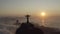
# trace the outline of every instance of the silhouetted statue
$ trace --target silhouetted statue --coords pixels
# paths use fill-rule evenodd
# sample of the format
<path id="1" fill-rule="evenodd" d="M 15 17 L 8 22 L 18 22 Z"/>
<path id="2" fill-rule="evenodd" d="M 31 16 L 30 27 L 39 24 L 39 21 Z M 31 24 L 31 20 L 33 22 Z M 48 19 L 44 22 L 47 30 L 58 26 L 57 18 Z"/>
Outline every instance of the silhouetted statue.
<path id="1" fill-rule="evenodd" d="M 29 22 L 29 15 L 25 16 L 27 17 L 27 23 L 22 23 L 20 27 L 16 30 L 16 34 L 43 34 L 43 31 L 41 29 L 34 27 L 34 25 L 30 23 Z"/>
<path id="2" fill-rule="evenodd" d="M 29 23 L 29 19 L 30 15 L 26 15 L 27 21 L 27 23 Z"/>

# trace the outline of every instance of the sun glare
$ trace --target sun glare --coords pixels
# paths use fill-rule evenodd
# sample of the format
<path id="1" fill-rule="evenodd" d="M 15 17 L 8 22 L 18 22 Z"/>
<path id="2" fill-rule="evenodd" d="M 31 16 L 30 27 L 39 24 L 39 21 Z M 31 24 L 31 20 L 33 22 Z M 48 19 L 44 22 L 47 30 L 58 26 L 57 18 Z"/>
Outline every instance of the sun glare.
<path id="1" fill-rule="evenodd" d="M 42 11 L 41 16 L 45 16 L 45 12 L 43 12 Z"/>
<path id="2" fill-rule="evenodd" d="M 41 12 L 42 22 L 42 26 L 45 26 L 45 17 L 46 13 L 45 12 Z"/>

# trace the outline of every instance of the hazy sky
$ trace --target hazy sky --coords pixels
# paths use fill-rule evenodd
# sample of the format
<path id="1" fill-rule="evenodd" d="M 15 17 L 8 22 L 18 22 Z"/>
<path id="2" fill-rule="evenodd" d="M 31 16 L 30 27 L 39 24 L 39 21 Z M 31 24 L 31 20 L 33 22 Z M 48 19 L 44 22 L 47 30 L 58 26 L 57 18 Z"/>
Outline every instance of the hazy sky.
<path id="1" fill-rule="evenodd" d="M 6 15 L 5 16 L 9 15 L 12 16 L 10 15 L 14 16 L 17 15 L 18 16 L 27 14 L 27 13 L 32 15 L 37 14 L 43 11 L 47 13 L 48 14 L 57 14 L 55 15 L 60 14 L 60 0 L 0 0 L 0 15 L 4 15 L 2 16 Z"/>

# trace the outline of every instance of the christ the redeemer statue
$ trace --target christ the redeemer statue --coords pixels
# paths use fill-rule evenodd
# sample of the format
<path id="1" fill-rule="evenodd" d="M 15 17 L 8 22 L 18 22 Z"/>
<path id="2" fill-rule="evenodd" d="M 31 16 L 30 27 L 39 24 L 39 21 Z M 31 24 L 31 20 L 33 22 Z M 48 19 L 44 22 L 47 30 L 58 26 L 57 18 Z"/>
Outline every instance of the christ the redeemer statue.
<path id="1" fill-rule="evenodd" d="M 29 23 L 29 19 L 30 15 L 26 15 L 27 21 L 27 23 Z"/>

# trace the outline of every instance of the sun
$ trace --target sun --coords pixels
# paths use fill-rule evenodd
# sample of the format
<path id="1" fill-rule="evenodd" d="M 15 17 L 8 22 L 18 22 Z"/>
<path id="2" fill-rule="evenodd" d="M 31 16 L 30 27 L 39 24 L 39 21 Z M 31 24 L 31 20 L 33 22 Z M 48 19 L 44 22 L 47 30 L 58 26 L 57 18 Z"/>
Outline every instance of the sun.
<path id="1" fill-rule="evenodd" d="M 42 22 L 42 26 L 45 26 L 45 19 L 46 13 L 45 12 L 41 12 Z"/>
<path id="2" fill-rule="evenodd" d="M 47 13 L 43 12 L 42 11 L 41 16 L 45 16 L 46 14 Z"/>

